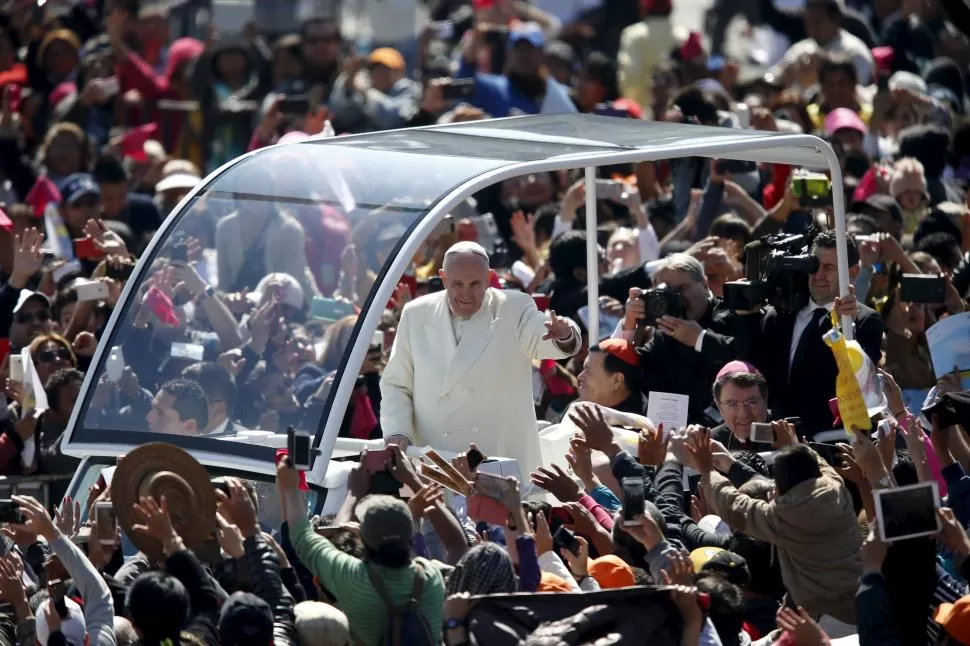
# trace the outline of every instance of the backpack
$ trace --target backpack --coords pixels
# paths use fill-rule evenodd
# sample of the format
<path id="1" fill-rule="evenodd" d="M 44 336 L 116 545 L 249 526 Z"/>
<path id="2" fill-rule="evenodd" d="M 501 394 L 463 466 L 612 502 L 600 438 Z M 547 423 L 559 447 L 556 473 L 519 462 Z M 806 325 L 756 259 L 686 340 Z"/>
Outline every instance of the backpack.
<path id="1" fill-rule="evenodd" d="M 435 639 L 427 621 L 419 612 L 418 605 L 422 594 L 424 567 L 419 563 L 415 562 L 416 571 L 412 591 L 408 602 L 401 606 L 394 606 L 389 596 L 379 573 L 373 565 L 368 564 L 368 572 L 371 584 L 384 603 L 387 610 L 388 618 L 383 637 L 379 642 L 380 646 L 437 646 L 438 642 Z"/>

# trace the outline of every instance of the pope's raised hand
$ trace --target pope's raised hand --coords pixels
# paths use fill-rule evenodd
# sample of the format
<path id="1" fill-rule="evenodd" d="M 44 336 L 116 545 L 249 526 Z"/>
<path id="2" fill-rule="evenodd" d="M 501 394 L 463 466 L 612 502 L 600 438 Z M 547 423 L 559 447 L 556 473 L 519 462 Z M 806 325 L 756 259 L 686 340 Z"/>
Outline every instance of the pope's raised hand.
<path id="1" fill-rule="evenodd" d="M 545 324 L 547 331 L 542 340 L 552 339 L 558 341 L 567 341 L 572 337 L 573 331 L 567 319 L 562 319 L 557 316 L 553 309 L 550 313 L 549 319 Z"/>

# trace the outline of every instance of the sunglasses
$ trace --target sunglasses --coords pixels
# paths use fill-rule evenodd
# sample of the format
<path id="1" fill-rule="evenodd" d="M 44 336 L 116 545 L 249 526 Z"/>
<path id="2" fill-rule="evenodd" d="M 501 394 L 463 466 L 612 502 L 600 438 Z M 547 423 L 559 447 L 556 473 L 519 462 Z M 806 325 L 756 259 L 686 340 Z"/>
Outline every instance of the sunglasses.
<path id="1" fill-rule="evenodd" d="M 65 348 L 59 348 L 56 350 L 43 350 L 38 353 L 38 360 L 42 363 L 51 363 L 58 360 L 70 362 L 71 358 L 70 352 Z"/>
<path id="2" fill-rule="evenodd" d="M 51 320 L 51 315 L 50 311 L 46 309 L 42 309 L 34 312 L 18 312 L 15 316 L 15 321 L 20 324 L 39 323 L 44 323 Z"/>

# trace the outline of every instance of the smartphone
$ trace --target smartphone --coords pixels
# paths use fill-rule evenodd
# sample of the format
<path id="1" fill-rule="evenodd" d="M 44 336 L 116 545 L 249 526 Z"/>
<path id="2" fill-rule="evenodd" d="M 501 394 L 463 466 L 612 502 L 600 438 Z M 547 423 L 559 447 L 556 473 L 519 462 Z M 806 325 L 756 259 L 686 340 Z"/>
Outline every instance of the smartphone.
<path id="1" fill-rule="evenodd" d="M 506 478 L 485 472 L 477 473 L 474 486 L 474 489 L 477 494 L 497 499 L 500 499 L 515 486 L 514 482 Z"/>
<path id="2" fill-rule="evenodd" d="M 188 262 L 187 240 L 187 236 L 183 235 L 177 235 L 170 244 L 169 249 L 169 257 L 172 262 L 184 263 Z"/>
<path id="3" fill-rule="evenodd" d="M 62 280 L 70 276 L 81 274 L 83 270 L 81 264 L 78 260 L 73 260 L 55 268 L 52 272 L 52 277 L 55 284 L 60 284 Z"/>
<path id="4" fill-rule="evenodd" d="M 363 467 L 370 473 L 376 473 L 388 471 L 393 461 L 393 455 L 389 449 L 382 449 L 384 450 L 368 451 L 364 459 Z"/>
<path id="5" fill-rule="evenodd" d="M 100 301 L 108 298 L 109 292 L 108 286 L 99 281 L 78 281 L 73 288 L 77 295 L 78 301 L 84 302 L 91 301 Z"/>
<path id="6" fill-rule="evenodd" d="M 595 179 L 597 198 L 615 201 L 620 201 L 626 189 L 625 185 L 621 182 L 617 180 L 605 179 Z"/>
<path id="7" fill-rule="evenodd" d="M 558 554 L 561 549 L 565 549 L 574 555 L 578 554 L 580 545 L 574 533 L 564 526 L 560 526 L 554 533 L 553 538 L 554 546 Z"/>
<path id="8" fill-rule="evenodd" d="M 322 297 L 317 297 L 312 298 L 310 314 L 312 318 L 329 322 L 333 322 L 354 314 L 354 308 L 352 303 L 345 301 Z"/>
<path id="9" fill-rule="evenodd" d="M 64 618 L 68 617 L 68 613 L 65 598 L 67 590 L 67 586 L 64 580 L 60 579 L 48 581 L 48 590 L 51 602 L 60 617 Z"/>
<path id="10" fill-rule="evenodd" d="M 479 495 L 472 495 L 466 498 L 467 508 L 467 515 L 474 520 L 484 522 L 491 525 L 504 526 L 508 525 L 509 512 L 502 503 L 489 496 Z"/>
<path id="11" fill-rule="evenodd" d="M 6 523 L 21 524 L 25 522 L 25 519 L 20 511 L 18 504 L 9 499 L 2 499 L 0 502 L 0 523 Z"/>
<path id="12" fill-rule="evenodd" d="M 483 228 L 484 236 L 479 237 L 489 240 L 499 237 L 499 230 L 494 215 L 490 212 L 489 212 L 482 215 L 480 219 Z"/>
<path id="13" fill-rule="evenodd" d="M 775 440 L 774 429 L 770 423 L 752 423 L 751 426 L 749 438 L 751 442 L 765 443 L 770 444 L 776 441 Z"/>
<path id="14" fill-rule="evenodd" d="M 24 375 L 23 356 L 19 354 L 11 354 L 9 362 L 9 376 L 10 380 L 22 384 L 24 381 Z"/>
<path id="15" fill-rule="evenodd" d="M 204 346 L 200 344 L 187 343 L 181 342 L 173 342 L 171 345 L 170 354 L 171 358 L 186 359 L 194 361 L 202 361 L 204 356 Z"/>
<path id="16" fill-rule="evenodd" d="M 277 101 L 277 107 L 283 114 L 303 117 L 310 112 L 310 100 L 308 95 L 285 95 Z"/>
<path id="17" fill-rule="evenodd" d="M 945 298 L 946 283 L 944 276 L 938 276 L 919 274 L 903 274 L 900 280 L 900 300 L 904 302 L 913 303 L 939 304 L 944 302 Z"/>
<path id="18" fill-rule="evenodd" d="M 474 78 L 460 78 L 451 80 L 442 86 L 442 98 L 446 101 L 461 101 L 469 99 L 475 94 L 476 88 L 476 82 Z"/>
<path id="19" fill-rule="evenodd" d="M 645 512 L 644 478 L 627 477 L 623 479 L 621 483 L 623 497 L 622 506 L 622 522 L 623 526 L 634 526 L 643 524 L 640 518 Z"/>
<path id="20" fill-rule="evenodd" d="M 116 384 L 123 376 L 125 365 L 124 355 L 120 346 L 114 346 L 111 349 L 105 362 L 105 377 Z"/>
<path id="21" fill-rule="evenodd" d="M 117 95 L 120 91 L 120 83 L 118 77 L 114 76 L 109 77 L 95 78 L 90 81 L 91 85 L 99 88 L 106 94 L 110 96 Z"/>
<path id="22" fill-rule="evenodd" d="M 93 509 L 97 530 L 96 540 L 103 545 L 113 545 L 117 537 L 117 519 L 112 501 L 98 501 L 94 505 Z"/>
<path id="23" fill-rule="evenodd" d="M 75 254 L 78 259 L 85 260 L 99 261 L 105 257 L 105 253 L 96 246 L 93 239 L 89 237 L 73 239 Z"/>
<path id="24" fill-rule="evenodd" d="M 300 471 L 308 471 L 311 467 L 311 437 L 309 432 L 305 431 L 296 431 L 293 427 L 289 427 L 287 431 L 287 446 L 289 458 L 294 468 Z"/>
<path id="25" fill-rule="evenodd" d="M 938 485 L 934 480 L 890 489 L 874 490 L 877 526 L 880 539 L 885 542 L 898 541 L 917 537 L 934 535 L 941 531 L 941 525 L 937 512 L 940 506 L 940 499 Z"/>
<path id="26" fill-rule="evenodd" d="M 466 456 L 468 463 L 470 469 L 475 470 L 485 459 L 484 454 L 476 448 L 471 448 L 466 452 Z"/>

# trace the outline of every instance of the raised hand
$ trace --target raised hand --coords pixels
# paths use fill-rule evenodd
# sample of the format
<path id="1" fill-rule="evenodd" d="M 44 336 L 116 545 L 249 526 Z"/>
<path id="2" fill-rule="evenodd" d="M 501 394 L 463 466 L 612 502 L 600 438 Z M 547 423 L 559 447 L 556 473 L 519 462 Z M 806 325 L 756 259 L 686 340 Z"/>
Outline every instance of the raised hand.
<path id="1" fill-rule="evenodd" d="M 547 331 L 542 340 L 553 340 L 562 342 L 567 341 L 573 337 L 573 329 L 569 324 L 567 319 L 559 318 L 554 310 L 550 310 L 549 315 L 549 320 L 544 324 Z"/>
<path id="2" fill-rule="evenodd" d="M 540 467 L 530 475 L 530 481 L 551 494 L 562 502 L 576 502 L 582 497 L 582 491 L 579 485 L 560 467 L 554 464 L 551 468 Z"/>
<path id="3" fill-rule="evenodd" d="M 602 409 L 594 404 L 584 404 L 576 407 L 569 415 L 570 420 L 583 432 L 586 444 L 590 449 L 605 452 L 609 450 L 614 443 L 614 436 L 612 430 L 607 423 Z"/>
<path id="4" fill-rule="evenodd" d="M 22 235 L 14 235 L 14 256 L 10 279 L 11 286 L 21 289 L 25 287 L 30 278 L 40 271 L 43 266 L 43 255 L 42 246 L 45 240 L 45 235 L 34 228 L 29 228 L 24 231 Z"/>
<path id="5" fill-rule="evenodd" d="M 163 496 L 160 504 L 153 497 L 143 497 L 132 506 L 136 516 L 141 522 L 132 526 L 132 530 L 153 538 L 164 545 L 180 538 L 172 525 L 165 497 Z"/>
<path id="6" fill-rule="evenodd" d="M 240 559 L 245 555 L 244 538 L 240 528 L 227 520 L 222 513 L 217 512 L 216 516 L 217 526 L 217 539 L 220 546 L 232 559 Z"/>
<path id="7" fill-rule="evenodd" d="M 11 499 L 17 503 L 25 522 L 20 526 L 28 532 L 44 537 L 50 544 L 58 537 L 60 533 L 43 504 L 31 496 L 15 496 Z"/>

